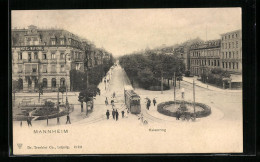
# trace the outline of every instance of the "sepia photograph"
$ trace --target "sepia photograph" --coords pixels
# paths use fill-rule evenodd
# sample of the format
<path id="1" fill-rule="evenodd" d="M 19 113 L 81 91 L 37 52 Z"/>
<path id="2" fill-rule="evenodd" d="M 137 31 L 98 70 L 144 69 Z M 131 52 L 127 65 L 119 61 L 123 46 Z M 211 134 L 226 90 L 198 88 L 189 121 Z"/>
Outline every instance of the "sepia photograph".
<path id="1" fill-rule="evenodd" d="M 168 8 L 146 9 L 78 9 L 56 10 L 11 10 L 11 33 L 10 42 L 11 48 L 12 102 L 12 150 L 14 155 L 101 154 L 169 154 L 218 153 L 243 153 L 243 125 L 242 38 L 242 10 L 238 7 L 223 8 Z"/>

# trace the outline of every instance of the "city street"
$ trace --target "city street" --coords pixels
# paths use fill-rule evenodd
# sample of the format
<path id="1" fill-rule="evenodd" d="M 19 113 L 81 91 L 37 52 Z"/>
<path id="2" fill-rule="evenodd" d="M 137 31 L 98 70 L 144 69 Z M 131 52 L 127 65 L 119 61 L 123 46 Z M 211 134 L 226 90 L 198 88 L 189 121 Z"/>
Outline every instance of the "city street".
<path id="1" fill-rule="evenodd" d="M 15 121 L 13 126 L 15 141 L 23 140 L 19 136 L 20 133 L 28 134 L 28 137 L 38 139 L 41 137 L 47 138 L 52 138 L 52 140 L 63 141 L 56 136 L 45 136 L 38 134 L 32 134 L 32 130 L 37 129 L 68 129 L 77 135 L 66 136 L 68 141 L 74 141 L 79 139 L 83 139 L 82 135 L 86 133 L 88 138 L 78 143 L 92 144 L 92 148 L 85 148 L 88 152 L 93 153 L 98 152 L 99 146 L 93 145 L 93 141 L 97 141 L 103 144 L 103 152 L 110 151 L 117 153 L 130 152 L 174 152 L 183 152 L 185 147 L 191 151 L 202 152 L 207 152 L 207 148 L 216 152 L 220 151 L 218 148 L 226 147 L 227 151 L 242 151 L 242 144 L 242 92 L 217 92 L 196 86 L 196 102 L 205 103 L 211 107 L 212 113 L 210 116 L 203 118 L 198 118 L 196 122 L 178 121 L 175 118 L 163 115 L 157 112 L 156 108 L 152 105 L 148 111 L 145 107 L 146 96 L 151 99 L 156 98 L 157 103 L 173 100 L 173 89 L 167 90 L 162 95 L 160 91 L 149 91 L 138 88 L 134 91 L 141 96 L 141 106 L 144 119 L 148 121 L 148 125 L 142 125 L 137 115 L 129 114 L 127 118 L 121 118 L 121 111 L 125 109 L 123 96 L 124 86 L 130 83 L 124 71 L 120 66 L 116 66 L 112 71 L 112 75 L 106 89 L 104 82 L 100 83 L 99 87 L 101 91 L 101 95 L 96 97 L 93 111 L 86 116 L 86 110 L 84 106 L 84 113 L 80 113 L 80 104 L 78 101 L 78 93 L 70 92 L 68 98 L 70 103 L 75 105 L 74 110 L 70 115 L 71 120 L 71 124 L 66 125 L 66 115 L 60 119 L 61 125 L 56 124 L 57 119 L 50 119 L 47 127 L 46 120 L 36 121 L 32 121 L 32 127 L 29 129 L 24 121 L 22 128 L 19 121 Z M 105 106 L 105 98 L 107 97 L 110 103 L 113 92 L 116 92 L 115 107 L 119 113 L 119 121 L 113 120 L 111 114 L 109 120 L 107 120 L 105 114 L 107 110 L 112 111 L 112 105 Z M 182 81 L 181 88 L 185 88 L 185 100 L 192 101 L 192 84 Z M 148 146 L 160 145 L 160 142 L 169 143 L 168 147 L 159 149 Z M 176 88 L 176 100 L 181 99 L 181 94 L 178 85 Z M 45 93 L 42 98 L 51 96 L 56 97 L 57 93 L 46 94 Z M 165 131 L 154 132 L 150 130 L 156 128 L 165 129 Z M 113 134 L 114 139 L 110 139 L 106 140 L 106 134 Z M 26 94 L 17 94 L 17 101 L 19 101 L 19 97 Z M 196 145 L 196 141 L 200 141 L 204 145 Z M 142 143 L 143 147 L 133 145 L 137 143 Z M 217 140 L 213 145 L 212 140 Z M 112 148 L 111 142 L 115 143 Z M 124 146 L 129 144 L 129 148 Z M 138 136 L 141 132 L 142 136 Z M 185 138 L 181 137 L 185 134 Z M 102 134 L 102 137 L 97 135 Z M 125 143 L 122 145 L 119 143 Z"/>

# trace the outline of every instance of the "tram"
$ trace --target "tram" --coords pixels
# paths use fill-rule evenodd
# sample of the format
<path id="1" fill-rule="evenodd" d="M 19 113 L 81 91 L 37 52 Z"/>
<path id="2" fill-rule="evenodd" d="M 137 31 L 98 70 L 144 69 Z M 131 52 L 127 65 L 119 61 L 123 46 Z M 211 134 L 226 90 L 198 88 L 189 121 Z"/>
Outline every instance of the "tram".
<path id="1" fill-rule="evenodd" d="M 136 94 L 131 86 L 125 86 L 124 91 L 125 104 L 129 111 L 133 114 L 139 114 L 141 112 L 140 97 L 140 96 Z"/>

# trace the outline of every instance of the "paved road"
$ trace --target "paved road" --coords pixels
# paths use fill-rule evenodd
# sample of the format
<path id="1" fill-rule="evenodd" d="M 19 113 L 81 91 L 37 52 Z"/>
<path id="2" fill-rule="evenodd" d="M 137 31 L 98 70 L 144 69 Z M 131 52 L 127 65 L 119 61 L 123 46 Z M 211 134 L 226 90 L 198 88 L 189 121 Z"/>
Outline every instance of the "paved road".
<path id="1" fill-rule="evenodd" d="M 75 124 L 82 125 L 91 124 L 101 122 L 106 120 L 105 114 L 106 110 L 112 111 L 112 106 L 110 105 L 106 106 L 104 101 L 107 96 L 109 102 L 114 91 L 116 93 L 116 97 L 115 102 L 116 108 L 120 112 L 125 109 L 123 94 L 124 92 L 124 86 L 129 84 L 129 81 L 123 69 L 119 65 L 112 70 L 112 75 L 110 80 L 105 89 L 105 82 L 103 82 L 98 86 L 101 90 L 101 95 L 96 97 L 96 100 L 94 101 L 95 105 L 93 112 L 86 116 L 86 111 L 84 107 L 84 113 L 81 113 L 80 108 L 80 103 L 77 101 L 78 93 L 70 94 L 69 98 L 69 102 L 76 105 L 74 111 L 71 115 L 71 121 L 73 125 Z M 214 118 L 214 120 L 219 120 L 242 121 L 242 93 L 217 92 L 197 86 L 195 88 L 196 99 L 195 97 L 196 102 L 201 102 L 206 104 L 212 107 L 212 114 L 210 118 Z M 173 100 L 173 89 L 162 92 L 164 93 L 162 95 L 160 91 L 149 91 L 139 88 L 134 89 L 141 97 L 142 108 L 142 112 L 146 120 L 150 123 L 176 122 L 169 117 L 162 115 L 157 112 L 156 107 L 152 107 L 148 112 L 145 107 L 145 98 L 147 97 L 151 99 L 156 98 L 157 102 L 158 103 L 166 101 Z M 190 83 L 182 81 L 180 87 L 185 89 L 185 100 L 193 102 L 193 87 Z M 181 93 L 179 88 L 179 84 L 177 84 L 176 91 L 176 99 L 179 100 L 181 99 Z M 46 121 L 35 121 L 34 123 L 38 125 L 46 125 Z M 56 125 L 56 119 L 51 119 L 49 122 L 49 126 L 52 125 Z M 66 117 L 61 117 L 61 123 L 66 123 Z M 136 115 L 128 114 L 132 116 L 137 119 Z M 49 95 L 42 97 L 43 98 L 48 97 Z M 19 99 L 20 97 L 16 98 Z"/>

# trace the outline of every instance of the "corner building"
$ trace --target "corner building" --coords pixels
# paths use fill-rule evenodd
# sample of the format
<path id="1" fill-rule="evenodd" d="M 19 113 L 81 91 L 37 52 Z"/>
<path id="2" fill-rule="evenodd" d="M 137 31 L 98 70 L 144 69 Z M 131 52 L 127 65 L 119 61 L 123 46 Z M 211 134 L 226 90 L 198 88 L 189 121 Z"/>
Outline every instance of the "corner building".
<path id="1" fill-rule="evenodd" d="M 242 34 L 241 30 L 238 30 L 230 32 L 222 34 L 221 35 L 221 61 L 222 63 L 221 68 L 231 73 L 238 74 L 242 74 Z"/>
<path id="2" fill-rule="evenodd" d="M 212 68 L 220 68 L 220 46 L 221 40 L 219 39 L 215 40 L 212 40 L 204 42 L 196 43 L 192 45 L 191 44 L 190 53 L 190 66 L 191 74 L 199 76 L 204 73 L 207 74 L 211 71 Z"/>
<path id="3" fill-rule="evenodd" d="M 38 83 L 42 83 L 45 91 L 57 91 L 59 86 L 67 86 L 67 90 L 70 91 L 71 90 L 70 81 L 70 70 L 75 69 L 80 71 L 84 71 L 84 49 L 80 38 L 72 33 L 62 29 L 39 29 L 35 26 L 31 25 L 26 29 L 12 29 L 12 74 L 12 79 L 17 80 L 23 92 L 36 92 L 38 89 Z"/>

